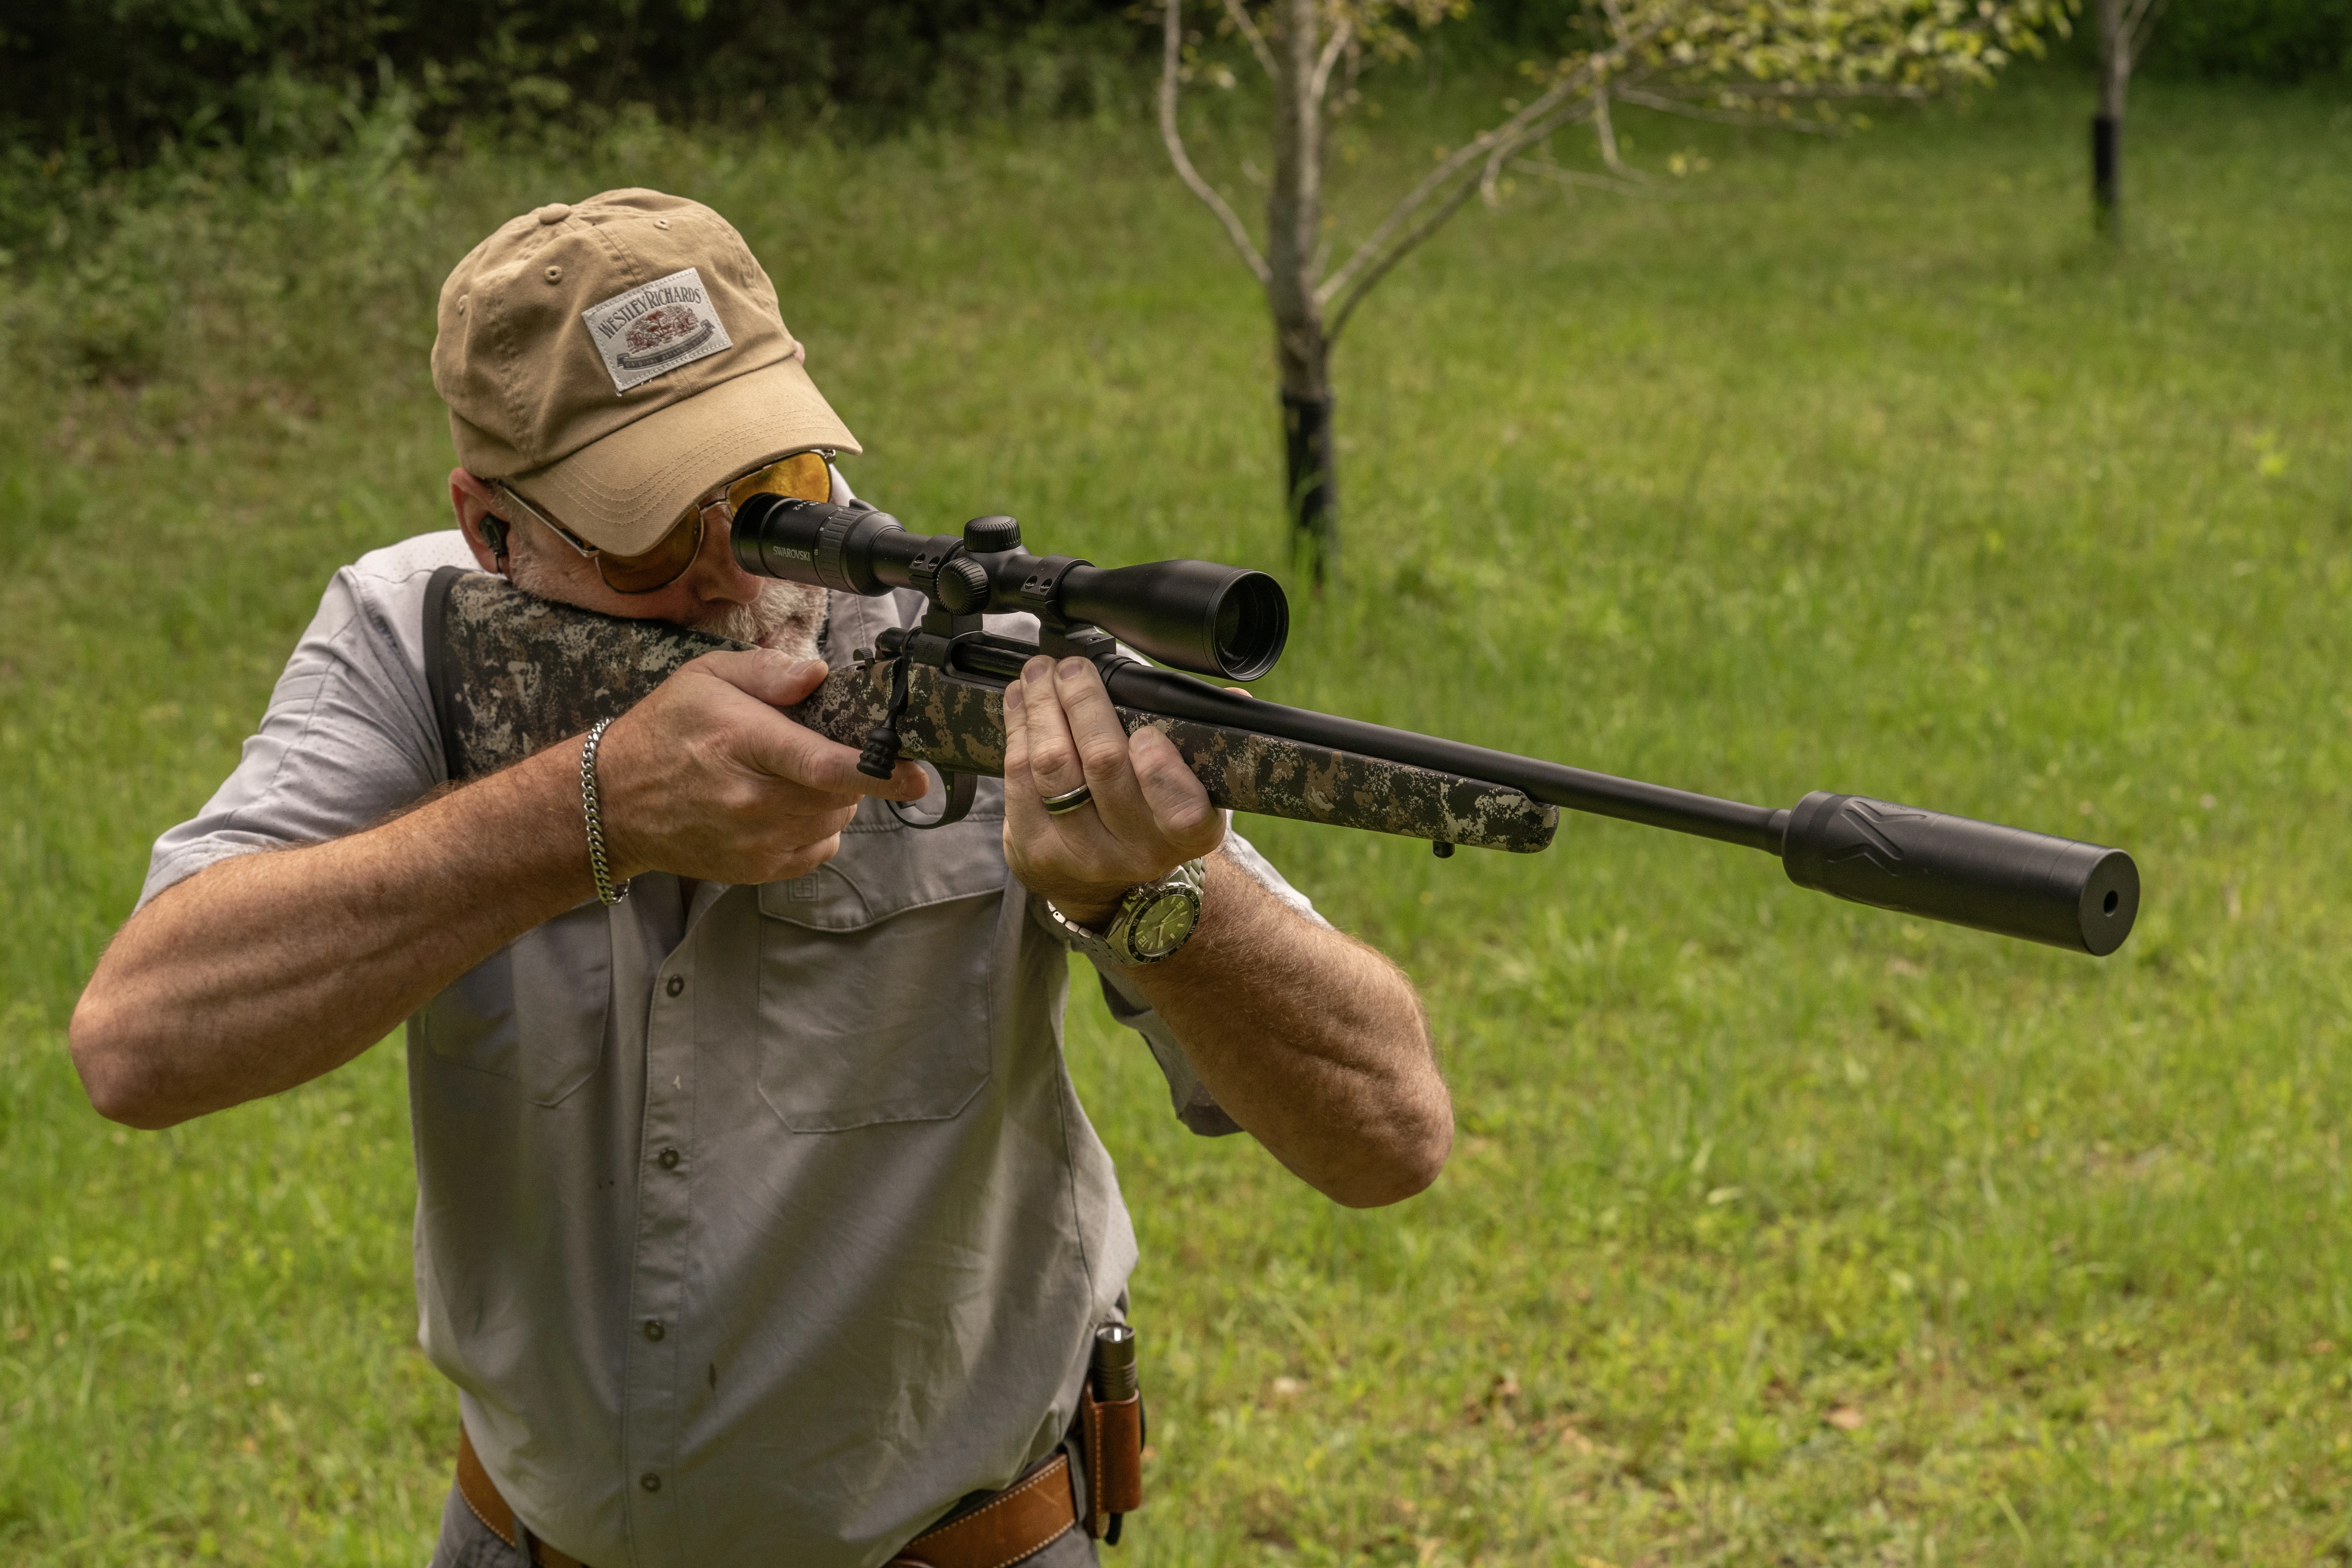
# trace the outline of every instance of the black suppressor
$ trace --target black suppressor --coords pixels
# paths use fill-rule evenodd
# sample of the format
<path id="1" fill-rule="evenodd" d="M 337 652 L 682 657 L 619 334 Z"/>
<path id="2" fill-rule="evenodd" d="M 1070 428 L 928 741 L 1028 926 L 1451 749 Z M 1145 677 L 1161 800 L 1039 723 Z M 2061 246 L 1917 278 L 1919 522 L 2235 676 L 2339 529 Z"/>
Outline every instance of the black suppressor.
<path id="1" fill-rule="evenodd" d="M 733 518 L 732 546 L 737 562 L 748 572 L 868 596 L 901 587 L 923 593 L 954 615 L 1033 613 L 1051 630 L 1076 624 L 1097 627 L 1155 659 L 1179 668 L 1246 682 L 1272 669 L 1287 640 L 1287 601 L 1277 581 L 1265 574 L 1202 561 L 1175 560 L 1108 570 L 1069 555 L 1034 556 L 1022 550 L 1018 522 L 1007 516 L 973 519 L 961 535 L 916 535 L 883 511 L 764 495 L 752 498 Z"/>
<path id="2" fill-rule="evenodd" d="M 1787 814 L 1781 859 L 1791 881 L 1850 900 L 2105 956 L 2118 949 L 2134 926 L 2140 898 L 2139 876 L 2131 856 L 2121 850 L 1862 797 L 1814 791 Z"/>

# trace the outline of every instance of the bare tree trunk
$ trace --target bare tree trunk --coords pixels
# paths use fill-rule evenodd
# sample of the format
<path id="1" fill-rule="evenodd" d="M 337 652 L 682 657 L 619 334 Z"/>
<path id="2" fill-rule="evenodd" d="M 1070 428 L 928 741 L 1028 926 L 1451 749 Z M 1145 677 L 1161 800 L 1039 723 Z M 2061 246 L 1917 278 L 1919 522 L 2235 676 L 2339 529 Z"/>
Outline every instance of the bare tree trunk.
<path id="1" fill-rule="evenodd" d="M 2126 23 L 2124 0 L 2095 0 L 2100 52 L 2098 108 L 2093 122 L 2093 188 L 2095 224 L 2112 237 L 2120 237 L 2120 178 L 2126 98 L 2133 64 L 2134 29 Z"/>
<path id="2" fill-rule="evenodd" d="M 1295 541 L 1305 550 L 1318 588 L 1338 570 L 1336 472 L 1332 431 L 1333 399 L 1328 367 L 1330 343 L 1316 279 L 1322 216 L 1323 99 L 1328 75 L 1317 0 L 1279 0 L 1280 30 L 1275 41 L 1276 104 L 1273 176 L 1267 197 L 1266 292 L 1274 323 L 1286 445 L 1286 492 Z"/>

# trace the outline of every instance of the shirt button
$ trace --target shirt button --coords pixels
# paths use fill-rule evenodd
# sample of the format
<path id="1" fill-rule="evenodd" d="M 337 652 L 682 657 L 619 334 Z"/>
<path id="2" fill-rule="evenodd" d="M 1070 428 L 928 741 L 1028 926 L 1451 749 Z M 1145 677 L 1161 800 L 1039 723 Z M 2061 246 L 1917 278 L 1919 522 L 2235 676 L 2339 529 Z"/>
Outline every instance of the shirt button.
<path id="1" fill-rule="evenodd" d="M 667 995 L 674 998 L 681 994 L 686 984 L 682 976 L 674 976 L 668 979 L 666 987 Z"/>
<path id="2" fill-rule="evenodd" d="M 678 1150 L 671 1147 L 663 1149 L 658 1155 L 658 1162 L 665 1170 L 675 1170 L 678 1164 L 681 1157 Z"/>
<path id="3" fill-rule="evenodd" d="M 661 1479 L 657 1474 L 647 1471 L 641 1479 L 641 1487 L 649 1493 L 658 1492 L 661 1486 Z"/>
<path id="4" fill-rule="evenodd" d="M 664 1338 L 665 1332 L 664 1324 L 658 1320 L 647 1320 L 644 1325 L 643 1331 L 647 1341 L 659 1342 Z"/>

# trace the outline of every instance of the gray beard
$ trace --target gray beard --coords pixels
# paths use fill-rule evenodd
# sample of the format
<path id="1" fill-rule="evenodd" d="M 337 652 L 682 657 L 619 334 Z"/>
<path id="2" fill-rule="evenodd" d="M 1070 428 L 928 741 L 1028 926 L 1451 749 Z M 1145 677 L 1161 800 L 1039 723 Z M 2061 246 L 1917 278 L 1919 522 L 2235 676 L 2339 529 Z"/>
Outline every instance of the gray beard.
<path id="1" fill-rule="evenodd" d="M 690 623 L 693 630 L 786 654 L 795 658 L 814 658 L 817 653 L 817 640 L 825 617 L 826 597 L 823 588 L 772 580 L 762 584 L 759 596 L 750 605 L 729 605 Z"/>
<path id="2" fill-rule="evenodd" d="M 817 658 L 817 640 L 826 616 L 825 590 L 807 584 L 772 580 L 761 583 L 759 595 L 749 605 L 729 605 L 688 624 L 689 628 L 704 634 L 776 651 L 799 659 Z M 509 557 L 509 578 L 520 590 L 562 603 L 566 597 L 558 588 L 558 579 L 536 555 L 519 553 Z"/>

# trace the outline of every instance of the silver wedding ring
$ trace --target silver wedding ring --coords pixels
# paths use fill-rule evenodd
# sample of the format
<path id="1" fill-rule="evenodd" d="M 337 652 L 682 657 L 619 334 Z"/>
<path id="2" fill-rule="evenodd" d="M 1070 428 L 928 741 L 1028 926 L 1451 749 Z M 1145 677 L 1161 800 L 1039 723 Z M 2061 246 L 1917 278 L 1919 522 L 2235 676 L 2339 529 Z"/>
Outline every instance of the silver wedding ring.
<path id="1" fill-rule="evenodd" d="M 1091 798 L 1090 787 L 1082 784 L 1075 789 L 1057 795 L 1043 797 L 1043 804 L 1049 814 L 1057 816 L 1066 814 L 1086 805 Z"/>

